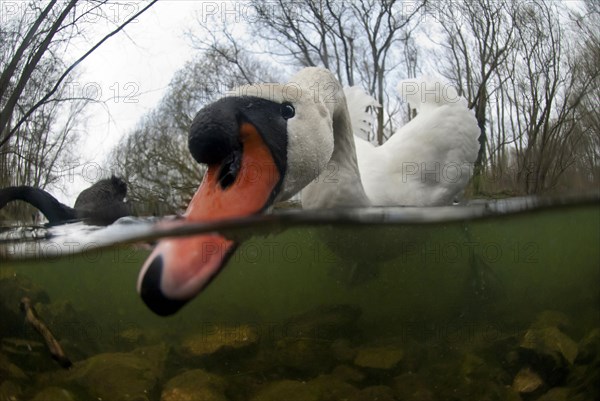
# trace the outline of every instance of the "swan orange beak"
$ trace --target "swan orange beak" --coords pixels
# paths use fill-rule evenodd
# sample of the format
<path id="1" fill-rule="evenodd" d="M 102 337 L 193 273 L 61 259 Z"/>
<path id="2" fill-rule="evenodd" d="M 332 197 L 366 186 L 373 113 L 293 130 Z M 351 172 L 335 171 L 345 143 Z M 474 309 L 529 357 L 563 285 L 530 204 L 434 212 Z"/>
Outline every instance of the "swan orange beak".
<path id="1" fill-rule="evenodd" d="M 239 142 L 241 146 L 241 155 L 239 159 L 210 164 L 201 184 L 188 206 L 185 216 L 185 221 L 196 222 L 208 222 L 225 219 L 237 218 L 260 213 L 272 204 L 282 177 L 270 150 L 254 124 L 247 122 L 239 124 Z M 159 315 L 169 315 L 174 313 L 201 291 L 219 273 L 235 250 L 237 243 L 219 234 L 215 233 L 181 238 L 168 238 L 160 241 L 145 263 L 138 279 L 138 291 L 149 308 Z"/>

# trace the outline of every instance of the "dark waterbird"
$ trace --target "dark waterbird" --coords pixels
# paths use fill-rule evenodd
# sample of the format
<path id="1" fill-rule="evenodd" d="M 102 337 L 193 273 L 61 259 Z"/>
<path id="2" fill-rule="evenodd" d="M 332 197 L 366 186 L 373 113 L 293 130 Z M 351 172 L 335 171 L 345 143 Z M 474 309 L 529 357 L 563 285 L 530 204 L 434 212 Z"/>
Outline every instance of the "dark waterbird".
<path id="1" fill-rule="evenodd" d="M 11 201 L 19 200 L 29 203 L 40 211 L 46 218 L 50 227 L 76 221 L 82 221 L 87 224 L 104 226 L 109 225 L 118 219 L 132 214 L 130 206 L 125 200 L 127 192 L 127 185 L 122 179 L 113 176 L 110 178 L 101 180 L 81 192 L 77 198 L 73 208 L 63 204 L 47 192 L 41 189 L 29 186 L 19 186 L 0 189 L 0 210 Z"/>

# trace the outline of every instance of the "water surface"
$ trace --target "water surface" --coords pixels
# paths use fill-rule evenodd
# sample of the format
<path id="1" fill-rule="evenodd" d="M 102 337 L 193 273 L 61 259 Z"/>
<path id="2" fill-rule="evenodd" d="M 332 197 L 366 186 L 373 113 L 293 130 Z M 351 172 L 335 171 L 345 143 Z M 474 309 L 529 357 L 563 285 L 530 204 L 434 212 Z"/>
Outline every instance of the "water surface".
<path id="1" fill-rule="evenodd" d="M 171 318 L 157 317 L 144 306 L 134 290 L 139 270 L 150 251 L 152 240 L 168 232 L 144 220 L 131 220 L 100 230 L 76 224 L 52 229 L 15 229 L 3 232 L 3 256 L 0 272 L 0 306 L 5 320 L 0 328 L 0 393 L 29 399 L 53 386 L 75 399 L 182 399 L 186 391 L 196 394 L 192 383 L 205 383 L 199 399 L 268 400 L 302 394 L 303 399 L 430 399 L 434 400 L 509 399 L 533 399 L 565 393 L 570 399 L 593 400 L 600 396 L 596 378 L 600 378 L 600 214 L 597 200 L 573 201 L 520 199 L 463 207 L 420 209 L 400 208 L 326 213 L 286 212 L 208 227 L 200 225 L 178 227 L 168 235 L 216 230 L 243 241 L 225 269 L 202 294 Z M 36 332 L 19 318 L 18 301 L 24 295 L 36 297 L 38 311 L 76 364 L 65 372 L 49 356 Z M 98 357 L 121 373 L 113 386 L 96 382 L 93 369 L 102 369 Z M 19 340 L 31 343 L 23 348 L 13 345 Z M 126 381 L 129 376 L 146 378 Z"/>

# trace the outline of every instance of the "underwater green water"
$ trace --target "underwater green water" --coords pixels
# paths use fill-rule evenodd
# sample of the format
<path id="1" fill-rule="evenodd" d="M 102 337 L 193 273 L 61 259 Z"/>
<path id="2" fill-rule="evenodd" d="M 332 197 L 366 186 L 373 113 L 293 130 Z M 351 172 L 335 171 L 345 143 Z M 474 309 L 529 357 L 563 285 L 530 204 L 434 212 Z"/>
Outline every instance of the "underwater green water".
<path id="1" fill-rule="evenodd" d="M 187 369 L 198 368 L 226 376 L 225 399 L 270 399 L 268 383 L 284 380 L 310 380 L 334 370 L 337 365 L 348 365 L 367 376 L 362 382 L 352 382 L 358 393 L 376 385 L 393 389 L 389 399 L 412 399 L 402 393 L 401 377 L 409 372 L 423 376 L 432 400 L 467 399 L 480 390 L 465 390 L 445 399 L 443 386 L 450 381 L 431 379 L 445 365 L 449 375 L 469 376 L 471 371 L 465 367 L 465 355 L 478 354 L 471 349 L 503 348 L 492 358 L 507 375 L 474 376 L 469 380 L 487 383 L 496 376 L 503 386 L 515 388 L 514 379 L 520 369 L 533 363 L 523 356 L 510 368 L 503 362 L 511 351 L 519 352 L 519 337 L 545 312 L 559 313 L 570 322 L 563 329 L 576 344 L 600 326 L 600 209 L 595 204 L 451 223 L 408 225 L 293 227 L 271 235 L 252 237 L 239 247 L 227 266 L 205 291 L 173 317 L 157 317 L 145 307 L 135 291 L 138 272 L 149 252 L 146 247 L 120 246 L 52 259 L 20 261 L 1 260 L 0 279 L 22 276 L 47 293 L 50 303 L 69 303 L 75 311 L 68 320 L 46 322 L 69 351 L 69 336 L 94 342 L 93 353 L 80 343 L 73 361 L 84 360 L 95 354 L 133 351 L 139 346 L 163 343 L 176 350 L 188 335 L 224 325 L 234 328 L 249 324 L 258 335 L 260 344 L 269 344 L 277 349 L 290 334 L 289 322 L 297 315 L 337 305 L 349 305 L 360 312 L 349 333 L 324 334 L 330 346 L 339 338 L 349 342 L 354 353 L 367 346 L 391 346 L 402 348 L 405 357 L 391 368 L 366 367 L 349 357 L 327 360 L 322 370 L 279 360 L 282 367 L 270 369 L 261 348 L 238 355 L 233 353 L 189 361 L 171 353 L 163 370 L 147 394 L 147 399 L 178 399 L 165 394 L 165 382 Z M 592 369 L 572 380 L 574 368 L 558 381 L 541 374 L 545 385 L 532 392 L 509 391 L 511 399 L 537 399 L 556 387 L 572 389 L 570 399 L 600 399 L 595 387 L 576 387 L 587 376 L 599 377 L 600 362 L 591 362 Z M 48 384 L 36 378 L 57 368 L 49 364 L 36 373 L 26 371 L 27 379 L 12 378 L 0 368 L 0 377 L 17 384 L 22 399 L 33 396 L 25 383 L 42 390 Z M 36 337 L 32 330 L 13 330 L 8 323 L 0 331 L 0 337 Z M 96 391 L 80 382 L 71 390 L 67 379 L 62 387 L 83 399 Z M 448 357 L 444 365 L 425 351 L 411 355 L 411 349 L 435 349 Z M 303 335 L 319 338 L 319 331 L 336 326 L 336 320 Z M 3 304 L 19 304 L 9 292 L 0 294 Z M 144 333 L 144 339 L 122 336 L 126 330 Z M 321 394 L 312 399 L 353 399 Z M 506 393 L 495 392 L 486 399 L 505 399 Z M 311 348 L 310 340 L 306 345 L 306 354 L 323 352 Z M 245 372 L 253 379 L 246 383 L 237 377 Z M 17 366 L 20 359 L 4 352 Z M 249 396 L 243 396 L 240 388 L 247 388 Z M 457 349 L 470 349 L 464 353 L 455 353 Z M 459 389 L 463 384 L 448 384 Z"/>
<path id="2" fill-rule="evenodd" d="M 52 299 L 64 299 L 107 319 L 120 316 L 146 322 L 173 320 L 182 322 L 221 319 L 281 319 L 321 304 L 350 303 L 359 305 L 363 310 L 363 318 L 370 323 L 392 319 L 446 319 L 470 304 L 468 285 L 472 274 L 471 255 L 477 255 L 490 271 L 484 271 L 501 291 L 493 291 L 487 306 L 504 311 L 516 308 L 534 313 L 538 308 L 573 308 L 597 295 L 600 273 L 600 213 L 595 206 L 580 209 L 543 212 L 461 223 L 399 227 L 344 227 L 294 228 L 275 235 L 250 239 L 239 247 L 227 266 L 207 289 L 173 318 L 160 318 L 147 311 L 135 292 L 137 273 L 150 251 L 126 247 L 97 250 L 81 255 L 69 255 L 63 258 L 21 263 L 6 260 L 3 265 L 31 278 L 46 290 Z M 344 274 L 351 275 L 352 265 L 357 262 L 365 269 L 378 269 L 378 277 L 354 284 Z"/>

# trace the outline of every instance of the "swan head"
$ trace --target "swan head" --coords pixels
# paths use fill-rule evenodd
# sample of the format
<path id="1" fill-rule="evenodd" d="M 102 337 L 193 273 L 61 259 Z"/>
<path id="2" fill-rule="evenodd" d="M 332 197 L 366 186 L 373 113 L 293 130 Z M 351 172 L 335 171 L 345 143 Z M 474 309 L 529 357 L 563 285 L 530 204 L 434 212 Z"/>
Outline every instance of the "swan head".
<path id="1" fill-rule="evenodd" d="M 325 168 L 332 155 L 334 147 L 333 122 L 336 99 L 342 88 L 329 71 L 316 68 L 309 68 L 301 71 L 286 84 L 265 84 L 242 86 L 230 92 L 224 97 L 202 108 L 195 117 L 190 129 L 188 141 L 189 150 L 196 161 L 209 167 L 185 214 L 185 220 L 203 222 L 242 217 L 265 212 L 275 202 L 288 199 L 314 180 Z M 176 239 L 167 238 L 160 241 L 140 271 L 137 287 L 143 300 L 156 314 L 169 315 L 174 313 L 206 287 L 224 266 L 237 245 L 233 240 L 218 234 L 208 234 Z"/>

